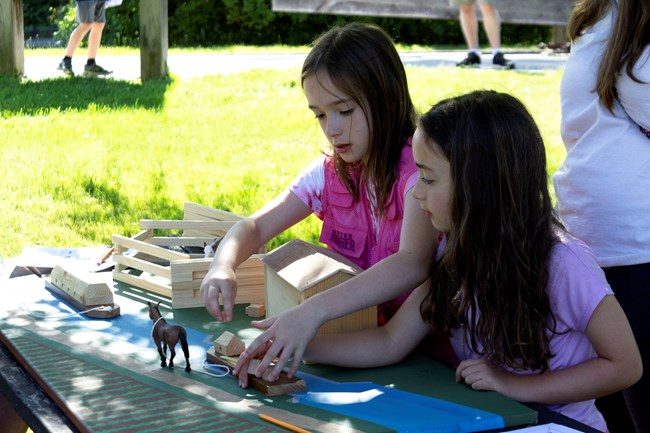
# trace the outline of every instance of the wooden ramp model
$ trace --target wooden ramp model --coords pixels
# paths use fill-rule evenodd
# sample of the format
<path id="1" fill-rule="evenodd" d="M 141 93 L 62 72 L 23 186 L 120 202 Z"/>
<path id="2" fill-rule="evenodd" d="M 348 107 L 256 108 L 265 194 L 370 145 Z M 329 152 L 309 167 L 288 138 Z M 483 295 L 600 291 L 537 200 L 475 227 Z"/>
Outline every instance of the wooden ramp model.
<path id="1" fill-rule="evenodd" d="M 105 280 L 110 280 L 110 275 L 108 274 L 66 270 L 58 264 L 52 271 L 50 277 L 50 283 L 46 281 L 45 286 L 48 290 L 61 298 L 72 307 L 88 317 L 95 318 L 112 318 L 120 315 L 120 307 L 113 302 L 113 293 Z M 105 307 L 96 310 L 97 307 Z"/>
<path id="2" fill-rule="evenodd" d="M 254 373 L 261 361 L 256 359 L 251 361 L 248 368 L 249 382 L 255 389 L 264 394 L 270 396 L 275 396 L 288 394 L 298 392 L 304 392 L 306 389 L 306 382 L 302 379 L 295 377 L 289 378 L 285 372 L 281 372 L 280 376 L 276 381 L 270 382 L 267 379 L 269 374 L 273 367 L 269 367 L 261 377 L 257 377 Z M 212 364 L 222 364 L 228 366 L 231 370 L 237 364 L 238 356 L 244 351 L 244 343 L 237 337 L 233 334 L 229 332 L 225 332 L 214 341 L 214 346 L 209 349 L 206 354 L 207 361 Z"/>

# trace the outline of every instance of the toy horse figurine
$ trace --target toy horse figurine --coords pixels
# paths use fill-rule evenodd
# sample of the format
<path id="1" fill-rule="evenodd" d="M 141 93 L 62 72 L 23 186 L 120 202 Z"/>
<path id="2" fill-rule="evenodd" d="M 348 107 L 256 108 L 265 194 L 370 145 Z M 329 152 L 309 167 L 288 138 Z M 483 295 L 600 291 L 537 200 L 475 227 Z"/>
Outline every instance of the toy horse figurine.
<path id="1" fill-rule="evenodd" d="M 161 358 L 161 367 L 167 366 L 166 359 L 166 354 L 168 345 L 170 350 L 169 367 L 171 370 L 174 366 L 173 362 L 175 355 L 175 347 L 179 340 L 186 360 L 186 364 L 185 371 L 190 372 L 189 349 L 187 339 L 187 334 L 184 328 L 179 325 L 172 325 L 168 324 L 161 314 L 158 307 L 159 303 L 154 305 L 147 301 L 149 309 L 149 317 L 153 320 L 152 337 L 155 343 Z"/>

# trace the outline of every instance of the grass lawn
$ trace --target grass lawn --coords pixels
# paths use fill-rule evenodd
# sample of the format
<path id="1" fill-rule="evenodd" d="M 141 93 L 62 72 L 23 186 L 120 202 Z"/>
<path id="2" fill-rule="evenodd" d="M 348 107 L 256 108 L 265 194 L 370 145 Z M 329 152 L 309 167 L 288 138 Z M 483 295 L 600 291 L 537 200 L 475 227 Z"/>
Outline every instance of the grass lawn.
<path id="1" fill-rule="evenodd" d="M 245 215 L 251 213 L 280 192 L 327 144 L 312 113 L 307 108 L 299 81 L 299 68 L 284 70 L 258 70 L 237 74 L 141 83 L 105 79 L 61 78 L 38 81 L 25 81 L 0 76 L 0 230 L 0 257 L 15 257 L 27 245 L 72 246 L 110 245 L 113 232 L 129 236 L 139 231 L 138 222 L 140 218 L 169 219 L 182 218 L 184 201 L 191 201 Z M 565 155 L 559 134 L 559 83 L 562 71 L 538 73 L 447 68 L 407 67 L 411 92 L 419 110 L 423 111 L 442 98 L 481 88 L 510 92 L 524 101 L 539 124 L 547 146 L 550 174 L 558 167 Z M 272 241 L 271 248 L 297 236 L 315 242 L 321 224 L 312 217 Z"/>

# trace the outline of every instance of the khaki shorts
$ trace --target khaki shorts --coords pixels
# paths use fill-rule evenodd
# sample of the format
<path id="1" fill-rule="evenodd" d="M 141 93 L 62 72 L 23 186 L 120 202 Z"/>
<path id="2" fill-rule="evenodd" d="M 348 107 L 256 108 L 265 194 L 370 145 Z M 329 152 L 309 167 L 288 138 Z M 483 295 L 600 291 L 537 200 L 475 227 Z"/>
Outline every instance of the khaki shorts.
<path id="1" fill-rule="evenodd" d="M 450 0 L 450 6 L 455 7 L 459 7 L 464 4 L 495 4 L 497 0 Z"/>
<path id="2" fill-rule="evenodd" d="M 105 0 L 78 0 L 76 8 L 76 21 L 80 23 L 106 22 L 105 13 Z"/>

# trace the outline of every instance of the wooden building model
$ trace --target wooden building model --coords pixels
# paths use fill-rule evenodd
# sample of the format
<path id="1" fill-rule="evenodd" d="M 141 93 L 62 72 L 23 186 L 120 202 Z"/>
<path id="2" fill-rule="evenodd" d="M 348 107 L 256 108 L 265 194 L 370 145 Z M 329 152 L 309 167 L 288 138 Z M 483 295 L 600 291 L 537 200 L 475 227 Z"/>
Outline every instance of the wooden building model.
<path id="1" fill-rule="evenodd" d="M 171 298 L 172 308 L 187 308 L 204 306 L 200 285 L 209 268 L 212 258 L 204 258 L 204 253 L 196 254 L 180 252 L 169 247 L 201 247 L 219 237 L 223 237 L 230 228 L 243 217 L 235 214 L 193 203 L 187 202 L 184 207 L 184 220 L 140 220 L 140 228 L 144 230 L 132 237 L 113 234 L 113 242 L 116 248 L 112 258 L 116 264 L 112 279 Z M 238 282 L 236 304 L 256 302 L 264 299 L 264 267 L 259 258 L 259 254 L 255 254 L 239 266 L 236 271 Z M 178 236 L 162 236 L 163 232 L 182 231 Z M 265 253 L 264 248 L 258 253 Z"/>
<path id="2" fill-rule="evenodd" d="M 300 304 L 310 297 L 337 285 L 351 278 L 363 270 L 336 252 L 318 245 L 300 240 L 293 240 L 261 257 L 265 266 L 266 312 L 266 317 L 273 317 L 286 310 Z M 373 306 L 343 317 L 326 322 L 319 330 L 318 335 L 333 334 L 377 326 L 377 308 Z"/>

